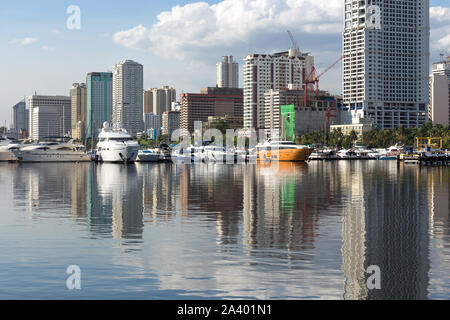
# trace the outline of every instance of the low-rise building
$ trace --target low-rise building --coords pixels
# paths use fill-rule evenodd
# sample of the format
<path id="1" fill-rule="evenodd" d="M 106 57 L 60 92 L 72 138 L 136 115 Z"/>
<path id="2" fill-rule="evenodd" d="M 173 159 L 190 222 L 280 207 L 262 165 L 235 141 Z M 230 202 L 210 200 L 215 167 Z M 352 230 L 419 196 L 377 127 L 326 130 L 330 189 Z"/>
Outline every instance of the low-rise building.
<path id="1" fill-rule="evenodd" d="M 348 124 L 332 125 L 330 128 L 331 131 L 338 130 L 340 129 L 344 135 L 350 135 L 352 131 L 356 132 L 358 136 L 358 140 L 361 140 L 364 133 L 370 131 L 374 128 L 374 125 L 371 119 L 359 118 L 352 118 L 352 123 Z"/>

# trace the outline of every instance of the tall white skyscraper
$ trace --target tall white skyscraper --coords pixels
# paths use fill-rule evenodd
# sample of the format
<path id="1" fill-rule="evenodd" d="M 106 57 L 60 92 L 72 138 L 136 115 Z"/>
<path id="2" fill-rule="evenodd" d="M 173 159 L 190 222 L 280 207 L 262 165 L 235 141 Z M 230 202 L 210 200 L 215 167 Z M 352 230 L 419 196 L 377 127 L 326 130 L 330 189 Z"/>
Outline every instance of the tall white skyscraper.
<path id="1" fill-rule="evenodd" d="M 350 111 L 353 117 L 362 117 L 371 118 L 375 123 L 386 129 L 392 129 L 399 126 L 412 127 L 419 126 L 427 121 L 426 108 L 428 104 L 429 46 L 430 27 L 429 22 L 429 0 L 396 1 L 392 0 L 344 0 L 345 8 L 345 23 L 343 37 L 343 52 L 345 56 L 343 63 L 343 93 L 344 107 Z"/>
<path id="2" fill-rule="evenodd" d="M 290 88 L 295 89 L 302 88 L 304 73 L 307 77 L 311 72 L 314 65 L 314 57 L 307 54 L 303 54 L 295 48 L 286 52 L 271 54 L 256 54 L 248 55 L 244 60 L 244 128 L 265 129 L 265 92 L 269 90 L 277 90 Z"/>
<path id="3" fill-rule="evenodd" d="M 116 64 L 113 68 L 113 122 L 117 124 L 121 122 L 131 135 L 135 135 L 143 130 L 143 65 L 140 64 L 131 60 L 124 60 L 123 62 Z"/>
<path id="4" fill-rule="evenodd" d="M 217 63 L 217 86 L 223 88 L 221 87 L 238 88 L 239 86 L 239 64 L 233 61 L 233 56 L 223 56 L 222 61 Z"/>

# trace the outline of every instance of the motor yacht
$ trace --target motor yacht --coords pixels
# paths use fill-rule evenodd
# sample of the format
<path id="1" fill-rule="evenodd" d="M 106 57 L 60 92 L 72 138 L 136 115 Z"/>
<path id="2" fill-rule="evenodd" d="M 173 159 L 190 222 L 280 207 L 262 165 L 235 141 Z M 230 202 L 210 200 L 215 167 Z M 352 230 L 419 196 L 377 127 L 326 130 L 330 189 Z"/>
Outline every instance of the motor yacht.
<path id="1" fill-rule="evenodd" d="M 19 143 L 19 142 L 13 139 L 11 139 L 7 137 L 0 137 L 0 162 L 8 162 L 17 161 L 17 157 L 11 152 L 10 147 L 11 146 L 20 144 Z"/>
<path id="2" fill-rule="evenodd" d="M 281 141 L 269 139 L 267 141 L 256 146 L 256 152 L 258 161 L 307 161 L 312 153 L 313 153 L 314 149 L 308 146 L 298 145 L 291 141 Z"/>
<path id="3" fill-rule="evenodd" d="M 90 157 L 86 154 L 85 145 L 77 144 L 71 140 L 67 142 L 61 141 L 39 142 L 33 144 L 27 145 L 10 144 L 9 149 L 20 162 L 28 163 L 29 162 L 87 162 L 91 161 Z"/>
<path id="4" fill-rule="evenodd" d="M 96 154 L 99 162 L 127 163 L 133 163 L 136 161 L 140 147 L 137 141 L 134 141 L 131 135 L 123 128 L 122 124 L 111 127 L 108 122 L 105 122 L 99 136 L 99 141 L 97 145 L 97 150 Z"/>
<path id="5" fill-rule="evenodd" d="M 158 151 L 160 150 L 151 149 L 147 149 L 149 150 L 140 150 L 137 157 L 136 162 L 158 162 L 160 161 L 162 157 L 160 152 Z"/>

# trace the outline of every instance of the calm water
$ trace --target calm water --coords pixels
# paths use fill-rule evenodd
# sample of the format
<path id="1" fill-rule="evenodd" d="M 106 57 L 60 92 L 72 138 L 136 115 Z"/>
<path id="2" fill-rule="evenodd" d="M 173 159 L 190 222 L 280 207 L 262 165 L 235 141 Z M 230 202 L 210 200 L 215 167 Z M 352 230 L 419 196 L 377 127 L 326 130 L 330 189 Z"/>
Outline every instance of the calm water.
<path id="1" fill-rule="evenodd" d="M 285 164 L 276 172 L 261 166 L 138 164 L 131 166 L 108 164 L 0 164 L 0 299 L 194 299 L 213 298 L 286 299 L 450 299 L 450 245 L 449 200 L 450 168 L 419 168 L 413 165 L 397 167 L 396 162 L 341 162 L 335 163 Z M 82 291 L 71 291 L 66 288 L 66 267 L 77 264 L 81 269 Z M 381 272 L 381 290 L 367 290 L 365 270 L 371 265 L 379 265 Z"/>

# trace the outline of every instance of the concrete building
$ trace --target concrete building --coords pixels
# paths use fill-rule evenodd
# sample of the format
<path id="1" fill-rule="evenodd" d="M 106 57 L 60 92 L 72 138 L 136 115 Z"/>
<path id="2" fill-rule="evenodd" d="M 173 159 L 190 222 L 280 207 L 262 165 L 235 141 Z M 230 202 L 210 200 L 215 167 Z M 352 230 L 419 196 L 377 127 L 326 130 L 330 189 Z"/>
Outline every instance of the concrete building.
<path id="1" fill-rule="evenodd" d="M 143 65 L 131 60 L 125 60 L 113 66 L 113 121 L 115 124 L 122 123 L 131 135 L 135 135 L 143 130 Z"/>
<path id="2" fill-rule="evenodd" d="M 18 133 L 19 133 L 23 130 L 28 130 L 28 111 L 26 108 L 26 104 L 25 100 L 18 103 L 14 106 L 13 107 L 13 129 Z"/>
<path id="3" fill-rule="evenodd" d="M 156 138 L 161 132 L 161 128 L 162 124 L 160 115 L 156 115 L 152 113 L 145 113 L 144 116 L 144 124 L 145 130 L 148 134 L 149 130 L 151 130 L 153 134 L 153 138 Z"/>
<path id="4" fill-rule="evenodd" d="M 435 124 L 440 124 L 446 126 L 450 124 L 450 57 L 447 58 L 449 60 L 433 64 L 432 73 L 430 77 L 430 95 L 428 109 L 428 119 Z"/>
<path id="5" fill-rule="evenodd" d="M 86 137 L 89 138 L 93 137 L 96 140 L 104 122 L 112 122 L 112 82 L 113 76 L 111 72 L 92 72 L 87 75 L 86 86 Z"/>
<path id="6" fill-rule="evenodd" d="M 85 83 L 75 83 L 70 90 L 71 104 L 71 126 L 72 138 L 78 140 L 84 140 L 85 135 L 86 115 L 86 87 Z"/>
<path id="7" fill-rule="evenodd" d="M 293 49 L 286 52 L 271 54 L 256 54 L 248 55 L 244 60 L 244 128 L 248 129 L 252 128 L 259 129 L 265 129 L 265 100 L 264 95 L 267 90 L 277 90 L 290 87 L 293 88 L 302 88 L 303 78 L 310 74 L 314 65 L 314 57 L 306 53 L 301 53 L 299 50 Z"/>
<path id="8" fill-rule="evenodd" d="M 162 135 L 166 135 L 170 138 L 175 130 L 180 129 L 181 116 L 180 112 L 176 111 L 167 111 L 163 113 L 162 118 Z"/>
<path id="9" fill-rule="evenodd" d="M 176 90 L 168 86 L 164 86 L 160 88 L 150 88 L 144 92 L 144 113 L 151 113 L 156 114 L 161 116 L 165 111 L 171 111 L 173 101 L 176 102 Z"/>
<path id="10" fill-rule="evenodd" d="M 206 87 L 201 89 L 201 93 L 186 93 L 181 95 L 182 102 L 181 121 L 181 127 L 188 130 L 192 134 L 194 130 L 194 122 L 196 121 L 207 122 L 209 116 L 232 116 L 243 117 L 243 90 L 236 88 L 228 88 Z"/>
<path id="11" fill-rule="evenodd" d="M 370 131 L 374 128 L 374 124 L 369 120 L 364 118 L 360 118 L 354 117 L 351 124 L 332 125 L 330 128 L 331 131 L 338 130 L 340 129 L 344 135 L 350 135 L 351 132 L 354 131 L 357 133 L 359 141 L 360 139 L 361 141 L 363 134 L 364 133 Z"/>
<path id="12" fill-rule="evenodd" d="M 344 106 L 354 117 L 371 118 L 375 123 L 385 129 L 392 129 L 402 125 L 406 127 L 418 127 L 427 121 L 426 108 L 428 104 L 429 50 L 430 26 L 429 21 L 429 0 L 404 1 L 400 2 L 377 0 L 366 1 L 354 0 L 344 0 L 345 6 L 345 21 L 343 37 L 343 94 Z"/>
<path id="13" fill-rule="evenodd" d="M 222 61 L 217 63 L 217 86 L 220 88 L 239 88 L 239 64 L 233 61 L 233 56 L 223 56 Z"/>
<path id="14" fill-rule="evenodd" d="M 71 131 L 71 98 L 68 96 L 52 96 L 34 95 L 29 97 L 29 134 L 30 138 L 37 140 L 43 140 L 49 137 L 58 137 L 70 135 Z"/>

